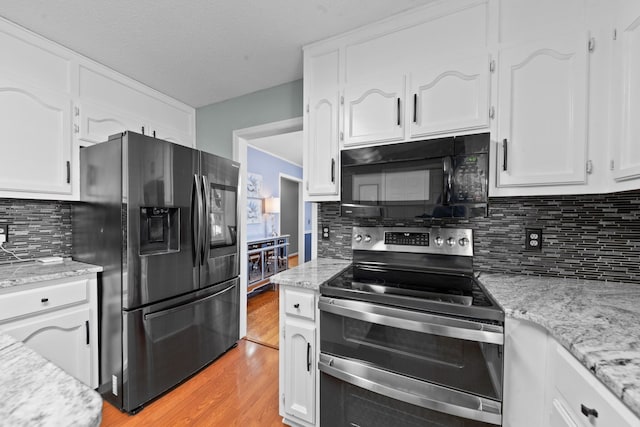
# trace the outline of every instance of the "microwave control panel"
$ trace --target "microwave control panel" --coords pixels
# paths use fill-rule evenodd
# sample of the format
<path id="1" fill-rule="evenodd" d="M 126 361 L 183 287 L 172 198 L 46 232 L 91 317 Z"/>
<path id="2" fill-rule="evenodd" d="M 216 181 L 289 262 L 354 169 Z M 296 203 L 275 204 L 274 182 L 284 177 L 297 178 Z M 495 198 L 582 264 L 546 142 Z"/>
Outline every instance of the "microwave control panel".
<path id="1" fill-rule="evenodd" d="M 452 189 L 452 198 L 454 203 L 487 203 L 488 175 L 488 154 L 474 154 L 470 155 L 456 156 L 454 165 Z"/>

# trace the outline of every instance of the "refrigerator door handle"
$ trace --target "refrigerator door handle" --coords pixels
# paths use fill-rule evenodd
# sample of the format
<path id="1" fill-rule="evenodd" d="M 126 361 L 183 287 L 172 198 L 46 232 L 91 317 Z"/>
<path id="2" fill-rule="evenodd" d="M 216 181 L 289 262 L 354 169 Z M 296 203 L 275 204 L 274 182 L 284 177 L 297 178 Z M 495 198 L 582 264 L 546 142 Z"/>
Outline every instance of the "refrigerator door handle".
<path id="1" fill-rule="evenodd" d="M 209 250 L 210 246 L 209 244 L 210 238 L 209 215 L 209 204 L 208 193 L 209 187 L 207 178 L 203 174 L 202 179 L 202 187 L 203 205 L 202 209 L 203 215 L 203 219 L 201 225 L 203 230 L 201 233 L 203 238 L 202 245 L 202 262 L 203 266 L 206 263 L 209 256 Z"/>
<path id="2" fill-rule="evenodd" d="M 201 231 L 202 222 L 202 197 L 199 182 L 198 175 L 194 174 L 192 209 L 192 235 L 193 239 L 192 244 L 194 265 L 200 264 Z M 194 204 L 196 205 L 194 209 Z"/>

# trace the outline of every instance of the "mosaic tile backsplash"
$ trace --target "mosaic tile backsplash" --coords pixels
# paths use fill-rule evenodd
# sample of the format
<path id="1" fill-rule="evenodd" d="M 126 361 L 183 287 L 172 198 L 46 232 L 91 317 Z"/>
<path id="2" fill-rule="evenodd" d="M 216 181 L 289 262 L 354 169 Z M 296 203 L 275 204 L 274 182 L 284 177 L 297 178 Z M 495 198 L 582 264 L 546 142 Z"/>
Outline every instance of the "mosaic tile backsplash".
<path id="1" fill-rule="evenodd" d="M 339 214 L 339 202 L 320 203 L 319 223 L 330 226 L 330 240 L 323 240 L 318 236 L 318 256 L 351 259 L 351 230 L 354 225 L 369 226 L 379 225 L 392 226 L 445 226 L 472 228 L 474 233 L 474 267 L 476 271 L 484 271 L 616 281 L 640 283 L 640 190 L 612 194 L 536 197 L 490 198 L 488 217 L 465 220 L 379 220 L 344 218 Z M 543 232 L 542 252 L 525 251 L 525 228 L 541 228 Z"/>
<path id="2" fill-rule="evenodd" d="M 9 224 L 9 241 L 3 245 L 8 250 L 12 251 L 21 258 L 30 259 L 54 256 L 71 257 L 72 239 L 71 210 L 71 202 L 12 199 L 0 199 L 0 223 Z M 0 250 L 0 262 L 17 259 L 10 254 Z"/>

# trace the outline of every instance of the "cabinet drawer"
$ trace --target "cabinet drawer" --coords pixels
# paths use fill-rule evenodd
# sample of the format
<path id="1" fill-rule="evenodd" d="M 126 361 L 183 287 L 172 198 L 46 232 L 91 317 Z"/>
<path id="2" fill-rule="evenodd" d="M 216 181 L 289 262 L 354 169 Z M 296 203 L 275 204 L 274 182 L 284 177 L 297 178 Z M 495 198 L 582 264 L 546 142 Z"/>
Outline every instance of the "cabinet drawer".
<path id="1" fill-rule="evenodd" d="M 26 290 L 22 290 L 0 295 L 0 321 L 6 320 L 21 316 L 33 314 L 64 306 L 88 301 L 88 279 L 81 279 L 70 281 L 53 281 L 49 284 Z"/>
<path id="2" fill-rule="evenodd" d="M 315 320 L 315 298 L 314 294 L 293 290 L 285 289 L 285 311 L 287 315 L 293 315 L 303 317 L 311 320 Z"/>
<path id="3" fill-rule="evenodd" d="M 552 361 L 555 380 L 555 389 L 551 394 L 558 395 L 567 403 L 566 408 L 578 425 L 589 427 L 604 427 L 611 426 L 624 427 L 639 426 L 640 422 L 620 400 L 607 389 L 584 367 L 568 352 L 561 345 L 556 344 L 555 354 Z M 586 407 L 597 411 L 597 417 L 588 417 L 581 412 L 582 404 Z"/>

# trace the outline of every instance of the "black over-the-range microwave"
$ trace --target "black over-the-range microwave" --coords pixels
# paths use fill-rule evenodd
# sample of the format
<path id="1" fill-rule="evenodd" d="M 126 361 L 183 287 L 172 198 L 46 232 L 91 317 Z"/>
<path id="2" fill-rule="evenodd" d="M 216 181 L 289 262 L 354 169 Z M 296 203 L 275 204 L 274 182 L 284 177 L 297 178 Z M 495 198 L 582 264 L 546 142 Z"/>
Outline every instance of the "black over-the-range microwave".
<path id="1" fill-rule="evenodd" d="M 426 218 L 471 217 L 486 216 L 488 208 L 488 186 L 490 133 L 478 134 L 350 149 L 341 151 L 341 215 L 346 216 L 381 218 Z"/>

